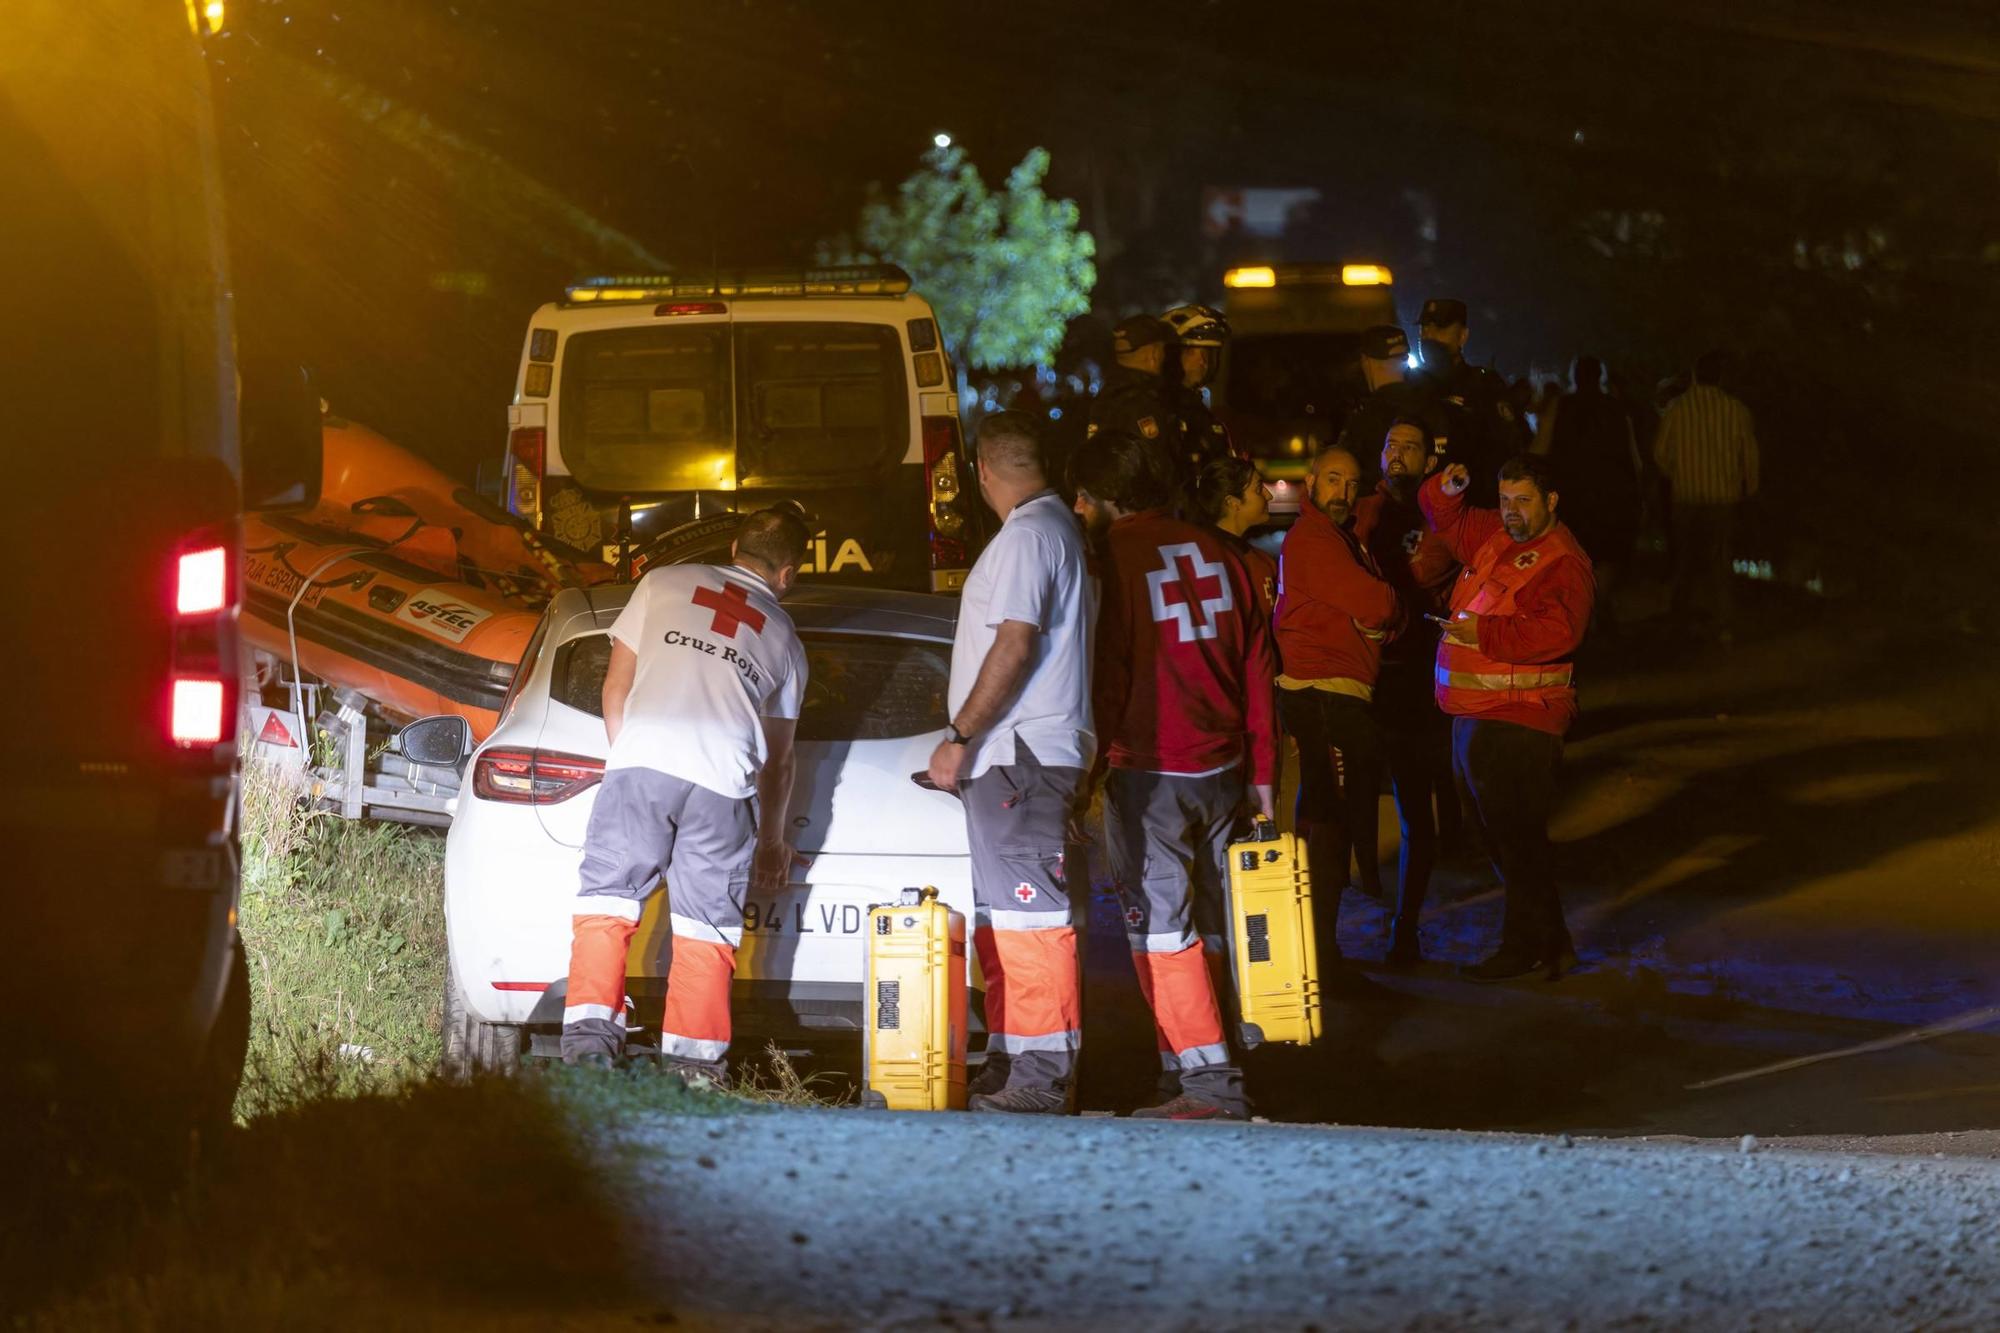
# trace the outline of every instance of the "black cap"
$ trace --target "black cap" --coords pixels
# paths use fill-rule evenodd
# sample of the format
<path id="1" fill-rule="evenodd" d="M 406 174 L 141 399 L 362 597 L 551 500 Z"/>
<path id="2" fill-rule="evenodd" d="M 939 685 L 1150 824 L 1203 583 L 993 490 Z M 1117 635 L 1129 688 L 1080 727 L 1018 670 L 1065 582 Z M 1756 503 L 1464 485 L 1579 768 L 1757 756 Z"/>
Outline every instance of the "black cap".
<path id="1" fill-rule="evenodd" d="M 1139 314 L 1122 319 L 1114 327 L 1114 351 L 1122 355 L 1153 345 L 1171 342 L 1173 335 L 1170 327 L 1153 315 Z"/>
<path id="2" fill-rule="evenodd" d="M 1369 328 L 1362 334 L 1360 347 L 1362 355 L 1372 360 L 1404 360 L 1409 354 L 1409 342 L 1403 330 L 1396 326 L 1384 325 Z"/>
<path id="3" fill-rule="evenodd" d="M 1444 298 L 1435 298 L 1426 301 L 1420 314 L 1419 325 L 1449 326 L 1466 323 L 1468 315 L 1466 304 L 1460 300 Z"/>

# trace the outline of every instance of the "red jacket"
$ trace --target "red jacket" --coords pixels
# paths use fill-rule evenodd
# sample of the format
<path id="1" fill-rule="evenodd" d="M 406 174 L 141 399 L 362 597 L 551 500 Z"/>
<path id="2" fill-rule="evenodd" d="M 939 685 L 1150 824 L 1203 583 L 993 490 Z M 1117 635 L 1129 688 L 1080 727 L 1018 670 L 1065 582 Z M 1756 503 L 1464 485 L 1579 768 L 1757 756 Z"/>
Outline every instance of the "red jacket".
<path id="1" fill-rule="evenodd" d="M 1372 688 L 1378 674 L 1383 642 L 1402 627 L 1402 612 L 1395 593 L 1356 538 L 1334 524 L 1310 501 L 1303 504 L 1281 550 L 1278 600 L 1275 615 L 1277 645 L 1286 676 L 1299 680 L 1347 679 Z"/>
<path id="2" fill-rule="evenodd" d="M 1480 616 L 1477 653 L 1492 662 L 1522 667 L 1566 665 L 1585 635 L 1594 601 L 1594 574 L 1588 557 L 1560 521 L 1534 540 L 1517 544 L 1506 534 L 1497 511 L 1469 506 L 1463 497 L 1444 494 L 1441 474 L 1426 481 L 1418 496 L 1433 529 L 1464 568 L 1450 598 L 1454 612 L 1478 598 L 1497 561 L 1505 559 L 1519 568 L 1540 568 L 1512 593 L 1512 614 Z M 1479 710 L 1480 718 L 1510 722 L 1561 736 L 1574 720 L 1577 710 L 1573 688 L 1540 692 L 1541 699 L 1525 699 Z M 1535 560 L 1538 554 L 1563 557 Z M 1463 711 L 1446 705 L 1446 712 Z"/>
<path id="3" fill-rule="evenodd" d="M 1395 591 L 1408 619 L 1401 633 L 1383 647 L 1385 662 L 1421 662 L 1428 670 L 1438 635 L 1436 625 L 1422 618 L 1422 613 L 1443 614 L 1460 564 L 1442 538 L 1430 529 L 1414 489 L 1408 499 L 1398 499 L 1386 478 L 1379 482 L 1376 492 L 1360 499 L 1355 508 L 1354 533 Z"/>
<path id="4" fill-rule="evenodd" d="M 1096 633 L 1093 694 L 1097 735 L 1110 766 L 1156 772 L 1197 774 L 1241 764 L 1247 748 L 1253 783 L 1274 783 L 1276 764 L 1273 687 L 1276 665 L 1269 627 L 1258 612 L 1255 590 L 1244 567 L 1219 534 L 1152 510 L 1116 520 L 1108 531 L 1101 564 L 1102 594 Z"/>
<path id="5" fill-rule="evenodd" d="M 1242 562 L 1251 580 L 1261 618 L 1269 625 L 1275 609 L 1277 576 L 1277 563 L 1275 558 L 1243 538 L 1217 528 L 1214 533 Z"/>

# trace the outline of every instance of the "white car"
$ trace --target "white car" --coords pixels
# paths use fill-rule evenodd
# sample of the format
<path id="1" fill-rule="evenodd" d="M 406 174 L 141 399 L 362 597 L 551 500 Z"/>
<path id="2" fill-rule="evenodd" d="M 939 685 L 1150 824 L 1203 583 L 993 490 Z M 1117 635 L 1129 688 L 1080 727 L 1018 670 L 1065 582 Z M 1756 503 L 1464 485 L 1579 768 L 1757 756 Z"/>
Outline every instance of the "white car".
<path id="1" fill-rule="evenodd" d="M 903 887 L 935 885 L 943 901 L 972 918 L 969 860 L 962 812 L 955 797 L 914 784 L 947 726 L 946 693 L 957 600 L 929 594 L 808 584 L 795 590 L 785 603 L 805 645 L 810 676 L 797 733 L 798 774 L 788 823 L 799 855 L 787 890 L 749 898 L 732 1002 L 739 1053 L 769 1039 L 792 1040 L 860 1033 L 865 960 L 862 931 L 869 905 L 893 901 Z M 599 699 L 611 648 L 607 630 L 632 593 L 625 585 L 563 591 L 554 599 L 528 648 L 495 731 L 475 750 L 448 837 L 444 885 L 450 960 L 444 1034 L 448 1069 L 503 1068 L 516 1062 L 533 1034 L 537 1053 L 552 1052 L 561 1014 L 583 840 L 608 749 Z M 668 886 L 649 900 L 628 962 L 629 1025 L 658 1030 L 669 958 Z"/>

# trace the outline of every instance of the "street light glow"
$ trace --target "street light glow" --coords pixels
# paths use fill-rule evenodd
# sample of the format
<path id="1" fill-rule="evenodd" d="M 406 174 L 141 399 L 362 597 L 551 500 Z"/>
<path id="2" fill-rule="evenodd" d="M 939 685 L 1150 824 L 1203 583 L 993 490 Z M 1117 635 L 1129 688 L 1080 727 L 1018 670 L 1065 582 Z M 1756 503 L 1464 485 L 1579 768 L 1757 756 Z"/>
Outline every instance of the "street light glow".
<path id="1" fill-rule="evenodd" d="M 940 131 L 933 136 L 934 146 L 939 149 L 945 149 L 950 147 L 953 141 L 952 136 L 948 133 Z"/>

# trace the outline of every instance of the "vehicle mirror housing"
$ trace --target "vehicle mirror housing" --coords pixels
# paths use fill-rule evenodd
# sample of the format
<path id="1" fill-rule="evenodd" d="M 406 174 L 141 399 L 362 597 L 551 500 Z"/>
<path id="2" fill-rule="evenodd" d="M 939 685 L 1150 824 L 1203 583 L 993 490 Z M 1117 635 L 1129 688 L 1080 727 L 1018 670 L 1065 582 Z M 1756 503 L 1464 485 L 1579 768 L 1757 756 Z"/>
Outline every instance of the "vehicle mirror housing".
<path id="1" fill-rule="evenodd" d="M 323 458 L 321 401 L 310 374 L 301 366 L 271 359 L 252 359 L 239 362 L 239 407 L 242 503 L 246 511 L 306 510 L 320 502 Z"/>
<path id="2" fill-rule="evenodd" d="M 429 767 L 458 768 L 471 753 L 473 746 L 469 723 L 462 716 L 440 715 L 421 719 L 406 726 L 396 735 L 395 746 L 397 752 L 412 763 Z"/>

